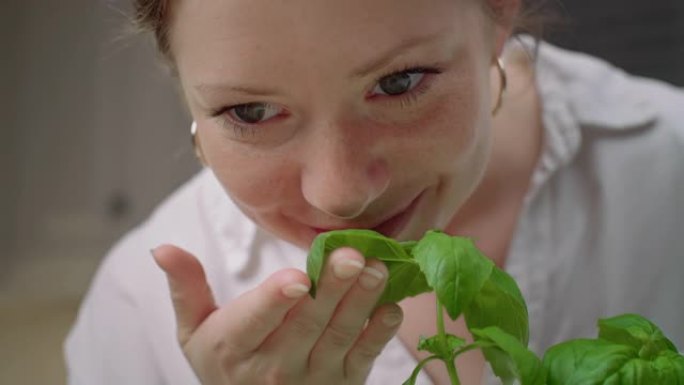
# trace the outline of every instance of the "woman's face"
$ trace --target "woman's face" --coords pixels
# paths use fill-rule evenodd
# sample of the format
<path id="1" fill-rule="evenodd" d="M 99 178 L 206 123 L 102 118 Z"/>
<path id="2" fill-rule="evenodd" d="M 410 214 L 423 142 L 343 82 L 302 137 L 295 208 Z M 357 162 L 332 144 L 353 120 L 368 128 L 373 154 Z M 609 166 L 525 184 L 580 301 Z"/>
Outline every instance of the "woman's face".
<path id="1" fill-rule="evenodd" d="M 243 212 L 268 231 L 305 249 L 320 231 L 344 228 L 371 228 L 398 239 L 417 239 L 428 229 L 445 227 L 481 179 L 489 153 L 492 100 L 490 89 L 490 67 L 495 50 L 491 23 L 478 1 L 462 0 L 206 0 L 177 2 L 173 10 L 170 39 L 184 93 L 198 127 L 198 138 L 206 161 L 232 199 Z"/>

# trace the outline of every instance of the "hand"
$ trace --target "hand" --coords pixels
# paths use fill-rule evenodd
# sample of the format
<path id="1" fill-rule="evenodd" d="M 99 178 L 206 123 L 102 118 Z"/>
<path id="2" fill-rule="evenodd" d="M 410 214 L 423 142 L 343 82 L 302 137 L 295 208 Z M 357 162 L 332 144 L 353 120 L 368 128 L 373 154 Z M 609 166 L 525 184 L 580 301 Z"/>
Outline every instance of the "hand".
<path id="1" fill-rule="evenodd" d="M 167 274 L 177 321 L 178 340 L 187 359 L 204 385 L 310 385 L 364 384 L 374 360 L 397 331 L 402 319 L 401 309 L 394 303 L 374 308 L 386 282 L 387 270 L 383 263 L 376 260 L 367 260 L 355 250 L 347 248 L 338 249 L 332 253 L 320 281 L 315 301 L 308 294 L 310 281 L 304 272 L 293 269 L 286 269 L 276 272 L 256 288 L 243 294 L 222 307 L 216 306 L 201 265 L 195 257 L 176 247 L 166 245 L 158 248 L 153 252 L 156 262 Z"/>

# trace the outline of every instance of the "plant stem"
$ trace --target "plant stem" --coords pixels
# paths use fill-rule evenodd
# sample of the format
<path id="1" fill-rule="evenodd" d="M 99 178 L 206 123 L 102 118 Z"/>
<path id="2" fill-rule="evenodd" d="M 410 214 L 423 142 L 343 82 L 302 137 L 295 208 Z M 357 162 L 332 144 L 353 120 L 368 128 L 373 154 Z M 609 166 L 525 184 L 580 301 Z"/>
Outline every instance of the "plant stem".
<path id="1" fill-rule="evenodd" d="M 437 307 L 437 325 L 439 338 L 441 342 L 443 352 L 449 351 L 445 329 L 444 325 L 443 312 L 443 307 L 441 303 L 437 297 L 436 301 Z M 457 373 L 454 361 L 450 360 L 444 360 L 452 385 L 460 385 L 460 382 Z"/>

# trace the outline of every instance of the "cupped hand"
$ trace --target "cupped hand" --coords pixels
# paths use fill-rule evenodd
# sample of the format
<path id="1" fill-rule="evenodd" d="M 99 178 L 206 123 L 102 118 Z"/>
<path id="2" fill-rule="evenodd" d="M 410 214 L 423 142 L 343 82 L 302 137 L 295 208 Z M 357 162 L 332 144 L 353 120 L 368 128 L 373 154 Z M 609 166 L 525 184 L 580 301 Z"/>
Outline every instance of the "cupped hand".
<path id="1" fill-rule="evenodd" d="M 312 385 L 363 384 L 375 359 L 396 332 L 402 319 L 401 309 L 394 303 L 375 307 L 386 282 L 387 270 L 383 263 L 376 260 L 367 260 L 355 250 L 348 248 L 339 249 L 332 253 L 319 283 L 315 300 L 309 296 L 310 281 L 304 272 L 293 269 L 286 269 L 276 272 L 254 289 L 221 306 L 216 305 L 201 265 L 194 256 L 174 246 L 164 245 L 154 250 L 153 254 L 158 265 L 166 272 L 176 315 L 178 340 L 186 357 L 203 385 Z"/>

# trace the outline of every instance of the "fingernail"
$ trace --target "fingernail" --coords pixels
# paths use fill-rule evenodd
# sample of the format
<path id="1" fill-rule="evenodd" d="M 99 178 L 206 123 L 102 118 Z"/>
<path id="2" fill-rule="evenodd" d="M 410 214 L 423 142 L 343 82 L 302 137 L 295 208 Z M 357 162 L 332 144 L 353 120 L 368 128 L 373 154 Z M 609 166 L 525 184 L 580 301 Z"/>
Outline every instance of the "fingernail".
<path id="1" fill-rule="evenodd" d="M 389 327 L 393 327 L 401 323 L 404 317 L 400 314 L 392 312 L 385 315 L 382 319 L 383 323 L 387 326 Z"/>
<path id="2" fill-rule="evenodd" d="M 371 290 L 377 288 L 381 281 L 384 279 L 385 275 L 380 271 L 372 267 L 368 267 L 363 268 L 361 276 L 359 278 L 359 283 L 363 288 L 367 290 Z"/>
<path id="3" fill-rule="evenodd" d="M 364 268 L 364 264 L 358 260 L 352 259 L 345 259 L 337 262 L 333 267 L 333 272 L 336 277 L 340 279 L 348 279 L 356 275 Z"/>
<path id="4" fill-rule="evenodd" d="M 297 283 L 299 284 L 293 284 L 286 286 L 282 289 L 282 293 L 287 297 L 293 299 L 297 299 L 302 297 L 309 292 L 310 288 L 305 285 Z"/>

